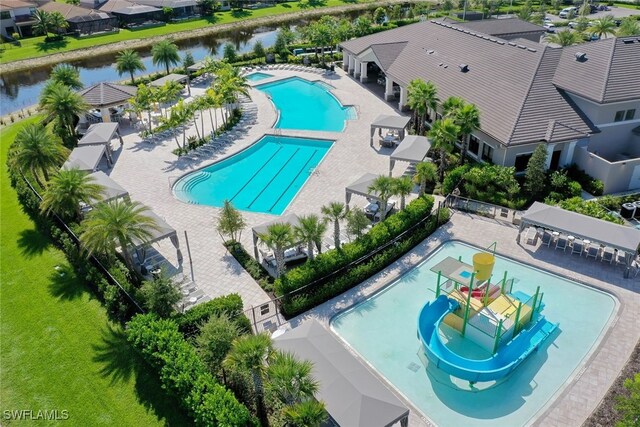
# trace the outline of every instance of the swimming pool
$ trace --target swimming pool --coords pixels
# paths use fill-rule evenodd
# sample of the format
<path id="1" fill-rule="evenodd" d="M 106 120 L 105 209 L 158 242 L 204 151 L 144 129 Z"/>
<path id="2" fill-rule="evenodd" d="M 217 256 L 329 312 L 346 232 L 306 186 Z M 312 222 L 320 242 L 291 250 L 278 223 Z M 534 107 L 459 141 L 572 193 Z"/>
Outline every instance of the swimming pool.
<path id="1" fill-rule="evenodd" d="M 342 132 L 345 126 L 345 120 L 355 119 L 355 109 L 350 106 L 344 106 L 330 93 L 331 87 L 321 82 L 313 82 L 297 77 L 293 77 L 256 86 L 256 88 L 268 94 L 279 113 L 279 118 L 274 127 L 284 129 Z"/>
<path id="2" fill-rule="evenodd" d="M 245 78 L 249 81 L 254 82 L 273 77 L 273 75 L 267 73 L 259 72 L 253 72 L 255 73 L 248 74 Z"/>
<path id="3" fill-rule="evenodd" d="M 544 295 L 545 307 L 543 313 L 548 320 L 559 323 L 559 332 L 521 364 L 517 370 L 505 379 L 490 386 L 485 384 L 473 389 L 425 363 L 416 334 L 417 317 L 424 303 L 435 299 L 437 275 L 429 269 L 449 255 L 470 263 L 472 255 L 479 249 L 457 242 L 447 242 L 424 262 L 376 295 L 335 317 L 331 324 L 332 329 L 425 415 L 439 426 L 487 426 L 491 425 L 516 426 L 525 425 L 541 411 L 557 391 L 568 382 L 604 332 L 616 307 L 615 300 L 610 295 L 525 265 L 497 256 L 493 275 L 500 278 L 504 271 L 517 279 L 514 287 L 531 295 L 539 284 Z M 451 333 L 444 328 L 439 332 L 443 335 Z"/>
<path id="4" fill-rule="evenodd" d="M 279 215 L 284 211 L 332 146 L 333 141 L 266 135 L 256 143 L 239 153 L 212 165 L 186 175 L 179 179 L 174 186 L 174 194 L 179 200 L 190 203 L 221 207 L 225 200 L 229 200 L 237 209 Z"/>

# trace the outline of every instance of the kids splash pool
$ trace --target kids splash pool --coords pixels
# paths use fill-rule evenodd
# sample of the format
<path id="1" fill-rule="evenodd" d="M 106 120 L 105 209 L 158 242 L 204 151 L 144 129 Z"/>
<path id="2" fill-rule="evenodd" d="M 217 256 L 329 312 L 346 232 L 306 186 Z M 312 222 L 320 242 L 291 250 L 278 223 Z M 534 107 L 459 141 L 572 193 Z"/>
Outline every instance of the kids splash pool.
<path id="1" fill-rule="evenodd" d="M 254 82 L 262 80 L 273 77 L 273 75 L 271 74 L 260 72 L 254 72 L 252 73 L 247 75 L 246 78 L 249 81 Z"/>
<path id="2" fill-rule="evenodd" d="M 372 297 L 335 317 L 331 324 L 332 329 L 365 360 L 383 376 L 431 421 L 440 426 L 485 426 L 494 425 L 519 426 L 528 424 L 540 413 L 562 387 L 570 381 L 606 330 L 616 307 L 616 302 L 610 295 L 534 268 L 497 256 L 493 275 L 501 278 L 505 270 L 519 292 L 534 295 L 539 287 L 544 296 L 544 317 L 558 325 L 551 338 L 546 340 L 514 370 L 500 380 L 473 384 L 451 376 L 428 359 L 417 336 L 417 320 L 425 304 L 435 302 L 438 278 L 431 269 L 447 257 L 469 262 L 480 249 L 457 242 L 449 242 L 443 245 L 421 264 Z M 484 359 L 489 355 L 486 350 L 457 338 L 459 333 L 443 323 L 438 332 L 448 347 L 470 359 Z"/>

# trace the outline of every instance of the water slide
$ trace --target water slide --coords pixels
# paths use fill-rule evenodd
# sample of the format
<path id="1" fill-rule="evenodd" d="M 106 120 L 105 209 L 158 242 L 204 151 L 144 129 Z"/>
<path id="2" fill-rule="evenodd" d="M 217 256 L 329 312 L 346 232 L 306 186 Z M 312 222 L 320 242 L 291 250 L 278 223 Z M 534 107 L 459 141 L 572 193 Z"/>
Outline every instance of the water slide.
<path id="1" fill-rule="evenodd" d="M 505 345 L 499 348 L 498 352 L 488 359 L 480 360 L 467 359 L 451 351 L 443 342 L 438 332 L 439 326 L 447 314 L 451 313 L 459 307 L 458 302 L 442 294 L 433 301 L 426 303 L 419 316 L 418 323 L 418 335 L 423 345 L 425 354 L 435 366 L 453 376 L 472 382 L 483 382 L 497 380 L 504 377 L 514 370 L 520 364 L 554 331 L 557 325 L 547 321 L 543 316 L 539 316 L 537 322 L 528 328 L 523 330 L 512 340 Z"/>

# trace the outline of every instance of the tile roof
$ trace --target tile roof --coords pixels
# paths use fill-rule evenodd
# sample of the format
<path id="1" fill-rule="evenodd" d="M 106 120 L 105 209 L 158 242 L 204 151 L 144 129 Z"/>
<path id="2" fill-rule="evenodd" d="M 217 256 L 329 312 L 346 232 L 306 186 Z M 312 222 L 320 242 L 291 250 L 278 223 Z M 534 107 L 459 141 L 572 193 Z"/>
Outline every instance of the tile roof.
<path id="1" fill-rule="evenodd" d="M 26 8 L 35 7 L 36 5 L 32 3 L 20 0 L 0 0 L 0 9 L 1 11 L 5 11 L 22 8 Z"/>
<path id="2" fill-rule="evenodd" d="M 542 34 L 546 33 L 546 29 L 543 27 L 517 18 L 499 19 L 487 19 L 475 21 L 461 22 L 455 21 L 449 18 L 444 18 L 443 21 L 460 27 L 490 35 L 499 36 L 505 38 L 510 38 L 504 36 L 526 33 L 532 33 L 534 32 Z"/>
<path id="3" fill-rule="evenodd" d="M 138 88 L 130 86 L 102 82 L 82 90 L 78 92 L 84 99 L 87 104 L 94 107 L 101 107 L 115 105 L 125 102 L 136 95 L 137 89 Z"/>
<path id="4" fill-rule="evenodd" d="M 640 99 L 640 37 L 633 37 L 611 38 L 570 47 L 564 48 L 553 81 L 555 85 L 577 95 L 599 103 L 605 103 L 629 100 Z M 576 56 L 579 52 L 585 54 L 584 60 L 578 60 Z"/>
<path id="5" fill-rule="evenodd" d="M 106 12 L 112 12 L 110 11 L 121 9 L 135 5 L 133 4 L 135 3 L 125 0 L 108 0 L 103 4 L 99 6 L 99 10 Z"/>
<path id="6" fill-rule="evenodd" d="M 383 69 L 387 69 L 395 60 L 402 51 L 405 46 L 406 46 L 407 42 L 402 42 L 398 43 L 378 44 L 371 47 L 374 54 L 380 63 Z"/>
<path id="7" fill-rule="evenodd" d="M 40 6 L 39 9 L 48 12 L 58 12 L 62 14 L 66 20 L 82 16 L 90 15 L 95 13 L 95 11 L 85 8 L 77 6 L 67 3 L 60 3 L 55 1 L 51 1 Z M 109 18 L 108 16 L 105 18 Z"/>

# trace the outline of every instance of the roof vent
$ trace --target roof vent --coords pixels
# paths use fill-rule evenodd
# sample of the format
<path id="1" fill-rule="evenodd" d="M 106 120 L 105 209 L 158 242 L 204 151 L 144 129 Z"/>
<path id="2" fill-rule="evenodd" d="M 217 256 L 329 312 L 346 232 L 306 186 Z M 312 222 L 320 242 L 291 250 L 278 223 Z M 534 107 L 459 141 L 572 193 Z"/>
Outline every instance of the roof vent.
<path id="1" fill-rule="evenodd" d="M 470 32 L 468 33 L 474 36 L 477 34 L 474 32 Z"/>
<path id="2" fill-rule="evenodd" d="M 486 40 L 490 40 L 490 37 L 486 36 L 481 37 Z"/>
<path id="3" fill-rule="evenodd" d="M 496 43 L 500 45 L 504 45 L 506 43 L 503 41 L 497 40 Z"/>
<path id="4" fill-rule="evenodd" d="M 517 45 L 518 48 L 522 49 L 526 49 L 526 46 L 522 45 Z"/>
<path id="5" fill-rule="evenodd" d="M 512 42 L 508 42 L 508 45 L 512 46 L 516 46 L 516 43 Z"/>
<path id="6" fill-rule="evenodd" d="M 528 51 L 533 52 L 537 52 L 537 50 L 533 48 L 527 48 Z"/>
<path id="7" fill-rule="evenodd" d="M 626 39 L 622 41 L 624 42 L 622 43 L 627 44 L 632 44 L 634 43 L 634 39 Z"/>
<path id="8" fill-rule="evenodd" d="M 459 67 L 461 72 L 465 73 L 469 71 L 469 68 L 467 64 L 460 64 Z"/>
<path id="9" fill-rule="evenodd" d="M 587 57 L 586 53 L 582 52 L 576 52 L 575 55 L 576 60 L 582 62 L 586 60 L 587 58 Z"/>
<path id="10" fill-rule="evenodd" d="M 489 40 L 493 42 L 497 42 L 497 39 L 493 38 L 489 38 Z"/>
<path id="11" fill-rule="evenodd" d="M 466 30 L 463 30 L 464 33 L 469 34 L 470 34 L 470 31 L 465 29 Z"/>
<path id="12" fill-rule="evenodd" d="M 432 23 L 436 23 L 436 21 L 432 19 L 432 20 L 429 21 Z"/>
<path id="13" fill-rule="evenodd" d="M 442 61 L 440 64 L 439 62 L 439 66 L 443 66 L 443 65 Z"/>
<path id="14" fill-rule="evenodd" d="M 434 52 L 434 50 L 432 49 L 430 49 L 428 50 L 427 51 L 428 54 L 433 54 Z"/>
<path id="15" fill-rule="evenodd" d="M 448 65 L 444 65 L 443 68 L 446 68 L 444 69 L 448 68 Z"/>

